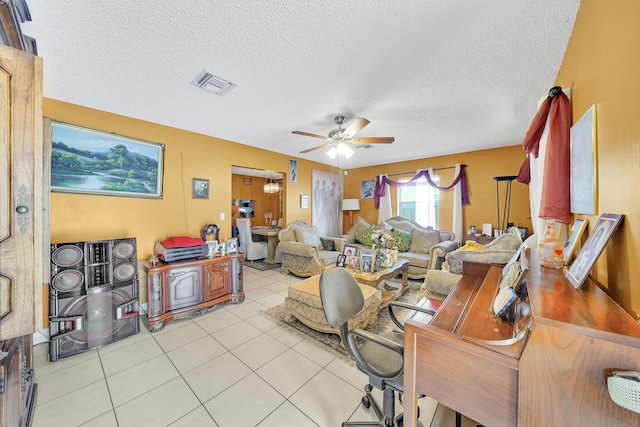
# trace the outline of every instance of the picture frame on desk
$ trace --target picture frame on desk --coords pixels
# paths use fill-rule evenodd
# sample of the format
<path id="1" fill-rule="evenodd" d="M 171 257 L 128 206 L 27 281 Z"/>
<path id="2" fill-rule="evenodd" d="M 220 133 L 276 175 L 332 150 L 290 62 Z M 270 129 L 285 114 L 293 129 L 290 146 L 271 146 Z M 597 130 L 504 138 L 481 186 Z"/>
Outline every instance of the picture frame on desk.
<path id="1" fill-rule="evenodd" d="M 343 249 L 343 254 L 347 257 L 353 256 L 357 256 L 359 251 L 358 247 L 354 245 L 346 244 Z"/>
<path id="2" fill-rule="evenodd" d="M 374 257 L 375 255 L 368 254 L 363 251 L 361 251 L 360 258 L 360 272 L 363 273 L 373 273 L 374 271 L 374 264 L 375 266 Z"/>
<path id="3" fill-rule="evenodd" d="M 566 277 L 576 289 L 582 285 L 588 276 L 591 269 L 612 235 L 622 220 L 623 215 L 619 214 L 602 214 L 598 220 L 587 240 L 567 272 Z"/>
<path id="4" fill-rule="evenodd" d="M 207 241 L 206 243 L 208 247 L 208 252 L 207 257 L 214 257 L 218 251 L 218 243 L 217 239 L 212 241 Z"/>
<path id="5" fill-rule="evenodd" d="M 576 248 L 588 224 L 588 219 L 577 218 L 574 223 L 572 227 L 566 242 L 563 253 L 563 260 L 565 265 L 567 265 L 572 261 L 574 254 Z"/>
<path id="6" fill-rule="evenodd" d="M 226 242 L 226 253 L 229 254 L 237 254 L 238 252 L 238 239 L 236 238 L 228 238 Z"/>

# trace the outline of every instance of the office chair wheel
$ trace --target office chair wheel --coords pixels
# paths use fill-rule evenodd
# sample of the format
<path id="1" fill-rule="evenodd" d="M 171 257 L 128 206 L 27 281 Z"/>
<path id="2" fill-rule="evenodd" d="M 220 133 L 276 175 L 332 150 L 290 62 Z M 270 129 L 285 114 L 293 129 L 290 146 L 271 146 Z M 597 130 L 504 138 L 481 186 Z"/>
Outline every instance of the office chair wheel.
<path id="1" fill-rule="evenodd" d="M 371 403 L 369 399 L 366 395 L 362 397 L 361 402 L 363 406 L 367 409 L 370 408 L 371 404 Z"/>

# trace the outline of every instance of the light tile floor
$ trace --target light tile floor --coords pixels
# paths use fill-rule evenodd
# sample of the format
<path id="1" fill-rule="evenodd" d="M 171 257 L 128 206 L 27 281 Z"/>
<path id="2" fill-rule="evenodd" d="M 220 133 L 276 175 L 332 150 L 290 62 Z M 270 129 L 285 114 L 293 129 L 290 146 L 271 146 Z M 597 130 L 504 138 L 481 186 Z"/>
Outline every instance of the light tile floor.
<path id="1" fill-rule="evenodd" d="M 284 276 L 278 270 L 260 271 L 245 266 L 244 273 L 245 302 L 238 305 L 226 305 L 198 317 L 170 322 L 163 330 L 152 334 L 141 324 L 140 333 L 115 343 L 52 363 L 48 362 L 48 343 L 35 345 L 35 369 L 38 394 L 33 427 L 70 426 L 120 427 L 139 426 L 221 426 L 297 426 L 339 426 L 343 420 L 371 420 L 375 417 L 360 405 L 366 378 L 363 373 L 328 352 L 264 318 L 259 311 L 283 303 L 289 285 L 301 280 L 294 276 Z M 420 400 L 421 420 L 425 426 L 454 426 L 454 413 L 428 397 Z M 465 427 L 476 425 L 465 418 Z"/>

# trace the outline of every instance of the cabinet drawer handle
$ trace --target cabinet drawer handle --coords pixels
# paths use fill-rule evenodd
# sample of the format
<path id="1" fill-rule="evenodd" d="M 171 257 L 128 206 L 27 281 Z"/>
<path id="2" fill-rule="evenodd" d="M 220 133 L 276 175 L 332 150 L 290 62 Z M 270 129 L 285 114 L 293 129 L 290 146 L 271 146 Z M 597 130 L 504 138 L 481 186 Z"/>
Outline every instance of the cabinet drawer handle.
<path id="1" fill-rule="evenodd" d="M 21 206 L 17 206 L 16 211 L 19 214 L 24 214 L 28 213 L 29 210 L 27 206 L 19 205 Z"/>

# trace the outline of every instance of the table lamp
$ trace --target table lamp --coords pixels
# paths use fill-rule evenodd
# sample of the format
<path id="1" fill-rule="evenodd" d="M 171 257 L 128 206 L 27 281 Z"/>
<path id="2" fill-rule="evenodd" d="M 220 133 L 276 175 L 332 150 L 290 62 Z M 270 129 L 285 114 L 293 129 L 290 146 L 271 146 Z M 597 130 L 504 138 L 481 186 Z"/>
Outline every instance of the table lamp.
<path id="1" fill-rule="evenodd" d="M 353 211 L 357 211 L 361 209 L 360 208 L 359 199 L 343 199 L 342 204 L 342 210 L 345 211 L 349 211 L 349 227 L 351 228 L 353 225 L 352 217 L 353 213 Z"/>

